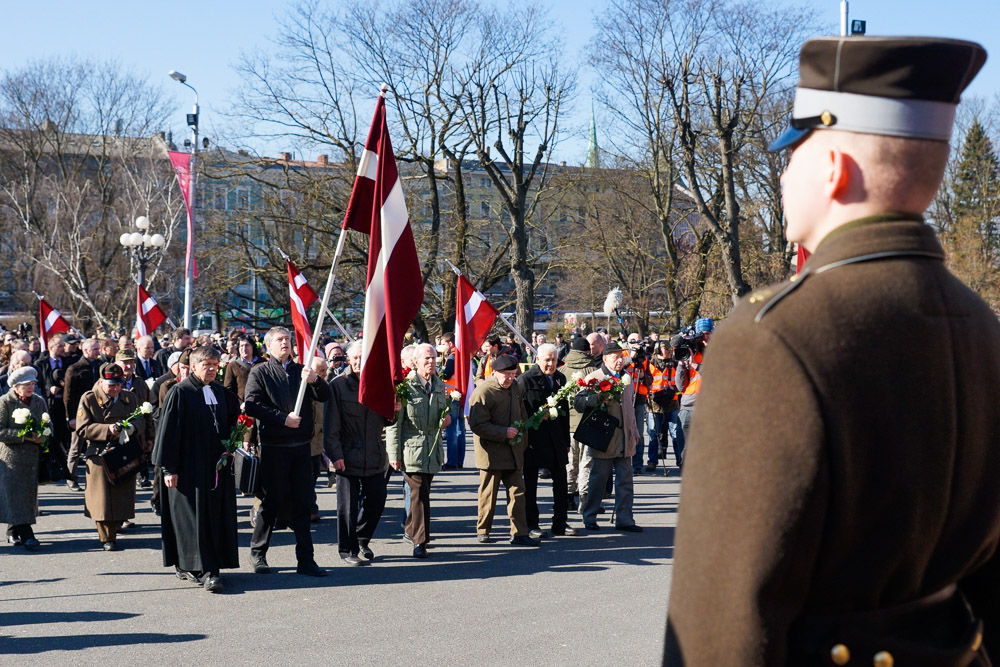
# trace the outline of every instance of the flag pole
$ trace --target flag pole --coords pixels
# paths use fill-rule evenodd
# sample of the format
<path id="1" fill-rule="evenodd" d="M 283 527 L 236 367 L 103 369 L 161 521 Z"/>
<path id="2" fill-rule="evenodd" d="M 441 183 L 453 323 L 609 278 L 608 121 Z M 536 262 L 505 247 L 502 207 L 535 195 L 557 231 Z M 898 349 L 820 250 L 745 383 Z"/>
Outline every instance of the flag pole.
<path id="1" fill-rule="evenodd" d="M 510 330 L 533 354 L 537 355 L 537 351 L 535 347 L 525 339 L 521 333 L 511 324 L 505 315 L 497 311 L 500 319 Z M 444 260 L 453 271 L 459 276 L 463 276 L 463 273 L 452 263 L 446 258 Z M 459 307 L 457 303 L 455 307 Z"/>
<path id="2" fill-rule="evenodd" d="M 321 335 L 323 321 L 327 310 L 334 283 L 335 273 L 345 245 L 347 230 L 342 228 L 339 237 L 334 257 L 332 262 L 328 279 L 323 295 L 320 309 L 317 316 L 317 321 L 313 331 L 309 352 L 304 358 L 310 365 L 315 356 Z M 292 414 L 298 416 L 303 405 L 307 383 L 300 381 L 296 400 Z"/>
<path id="3" fill-rule="evenodd" d="M 325 312 L 327 316 L 331 318 L 335 325 L 348 340 L 350 342 L 355 342 L 356 338 L 352 336 L 342 324 L 329 307 L 327 307 Z M 275 246 L 279 253 L 286 261 L 290 261 L 290 256 L 285 253 L 280 247 Z"/>

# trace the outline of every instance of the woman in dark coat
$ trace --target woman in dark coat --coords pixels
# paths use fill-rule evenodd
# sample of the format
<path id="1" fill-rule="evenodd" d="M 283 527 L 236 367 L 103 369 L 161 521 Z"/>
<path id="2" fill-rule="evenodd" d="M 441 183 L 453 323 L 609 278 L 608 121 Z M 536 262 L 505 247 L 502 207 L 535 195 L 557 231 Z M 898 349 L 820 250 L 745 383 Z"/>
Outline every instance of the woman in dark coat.
<path id="1" fill-rule="evenodd" d="M 219 366 L 219 352 L 210 345 L 194 349 L 190 356 L 191 374 L 172 388 L 164 400 L 152 460 L 162 468 L 161 497 L 166 499 L 161 510 L 163 565 L 175 567 L 178 578 L 199 583 L 211 593 L 222 589 L 220 569 L 239 567 L 235 485 L 232 460 L 217 472 L 216 465 L 225 450 L 224 445 L 240 413 L 238 397 L 214 380 Z"/>
<path id="2" fill-rule="evenodd" d="M 45 400 L 34 392 L 37 373 L 33 367 L 24 366 L 9 374 L 10 390 L 0 398 L 0 523 L 8 523 L 7 538 L 8 543 L 20 545 L 29 550 L 36 549 L 39 545 L 31 527 L 36 521 L 39 456 L 44 436 L 19 436 L 22 427 L 15 413 L 18 409 L 28 409 L 36 425 L 43 425 L 46 408 Z"/>
<path id="3" fill-rule="evenodd" d="M 525 518 L 535 538 L 546 534 L 541 530 L 537 498 L 538 474 L 541 467 L 550 470 L 553 488 L 553 504 L 552 535 L 576 535 L 578 530 L 568 525 L 567 463 L 570 446 L 569 421 L 569 404 L 564 400 L 552 407 L 547 400 L 566 384 L 566 377 L 556 370 L 558 351 L 554 345 L 544 343 L 537 350 L 537 363 L 516 380 L 522 391 L 525 410 L 529 417 L 541 408 L 558 410 L 559 416 L 545 420 L 529 436 L 524 462 L 525 498 L 526 503 Z"/>

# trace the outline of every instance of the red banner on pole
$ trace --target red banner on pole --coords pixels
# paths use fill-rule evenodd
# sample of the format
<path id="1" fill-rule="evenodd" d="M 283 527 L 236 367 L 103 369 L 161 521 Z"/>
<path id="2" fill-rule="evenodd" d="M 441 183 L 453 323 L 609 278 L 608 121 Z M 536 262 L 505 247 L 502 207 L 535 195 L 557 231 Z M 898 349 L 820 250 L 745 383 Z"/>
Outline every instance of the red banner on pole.
<path id="1" fill-rule="evenodd" d="M 300 362 L 306 364 L 305 357 L 310 348 L 312 340 L 312 333 L 308 318 L 307 309 L 319 299 L 317 293 L 312 289 L 307 280 L 292 261 L 288 258 L 287 265 L 289 286 L 291 302 L 291 311 L 293 326 L 295 332 Z"/>
<path id="2" fill-rule="evenodd" d="M 193 222 L 191 194 L 191 172 L 190 165 L 192 157 L 190 153 L 174 151 L 168 151 L 168 155 L 176 175 L 186 207 L 187 217 L 187 226 L 186 267 L 191 267 L 192 277 L 198 277 L 198 271 L 196 261 L 193 254 Z"/>

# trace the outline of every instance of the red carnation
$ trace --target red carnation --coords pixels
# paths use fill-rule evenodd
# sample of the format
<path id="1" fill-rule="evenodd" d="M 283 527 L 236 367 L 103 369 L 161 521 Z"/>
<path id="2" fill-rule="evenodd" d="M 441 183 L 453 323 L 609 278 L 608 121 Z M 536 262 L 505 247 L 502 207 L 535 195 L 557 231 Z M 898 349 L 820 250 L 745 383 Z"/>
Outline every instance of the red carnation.
<path id="1" fill-rule="evenodd" d="M 238 423 L 247 427 L 252 427 L 254 423 L 253 419 L 249 416 L 245 414 L 240 414 L 238 418 Z"/>
<path id="2" fill-rule="evenodd" d="M 578 378 L 577 381 L 578 386 L 583 387 L 584 387 L 588 384 L 581 378 Z"/>
<path id="3" fill-rule="evenodd" d="M 613 386 L 612 382 L 606 379 L 601 381 L 598 387 L 602 392 L 610 391 Z"/>
<path id="4" fill-rule="evenodd" d="M 402 372 L 404 376 L 404 377 L 409 375 L 411 371 L 411 368 L 405 366 L 402 368 Z"/>
<path id="5" fill-rule="evenodd" d="M 588 383 L 588 386 L 592 387 L 596 387 L 598 384 L 598 379 L 596 378 L 591 378 Z"/>

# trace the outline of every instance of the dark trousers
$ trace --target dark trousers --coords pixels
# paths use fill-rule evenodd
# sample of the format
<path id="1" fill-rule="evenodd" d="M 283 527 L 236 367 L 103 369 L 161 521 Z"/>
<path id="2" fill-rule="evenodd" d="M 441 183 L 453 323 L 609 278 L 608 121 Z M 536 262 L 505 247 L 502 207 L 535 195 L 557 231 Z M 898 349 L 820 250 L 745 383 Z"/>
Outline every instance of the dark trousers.
<path id="1" fill-rule="evenodd" d="M 291 509 L 290 525 L 296 537 L 296 559 L 301 564 L 313 562 L 314 551 L 311 534 L 310 518 L 313 501 L 313 488 L 312 465 L 309 442 L 289 447 L 272 446 L 263 443 L 260 448 L 260 468 L 262 500 L 250 544 L 252 557 L 264 557 L 268 549 L 275 522 L 283 501 L 289 500 Z"/>
<path id="2" fill-rule="evenodd" d="M 160 491 L 162 476 L 162 470 L 160 466 L 154 464 L 154 474 L 151 498 L 150 497 L 151 502 L 156 508 L 160 508 Z"/>
<path id="3" fill-rule="evenodd" d="M 430 524 L 431 512 L 429 499 L 433 475 L 425 473 L 404 473 L 405 479 L 410 490 L 410 496 L 411 502 L 405 526 L 405 532 L 411 536 L 415 545 L 426 545 L 430 538 Z"/>
<path id="4" fill-rule="evenodd" d="M 6 532 L 7 536 L 23 541 L 34 537 L 33 529 L 30 524 L 22 524 L 18 525 L 9 525 Z"/>
<path id="5" fill-rule="evenodd" d="M 566 465 L 556 465 L 550 468 L 553 493 L 553 509 L 552 526 L 553 530 L 561 530 L 567 526 L 568 508 L 568 492 Z M 524 468 L 525 494 L 526 505 L 525 512 L 525 517 L 529 527 L 535 529 L 540 527 L 539 511 L 537 501 L 537 495 L 539 467 L 530 465 L 526 463 Z"/>
<path id="6" fill-rule="evenodd" d="M 360 545 L 367 545 L 372 538 L 384 510 L 387 494 L 387 487 L 385 475 L 381 473 L 365 477 L 354 476 L 337 473 L 338 550 L 341 556 L 358 555 Z"/>

